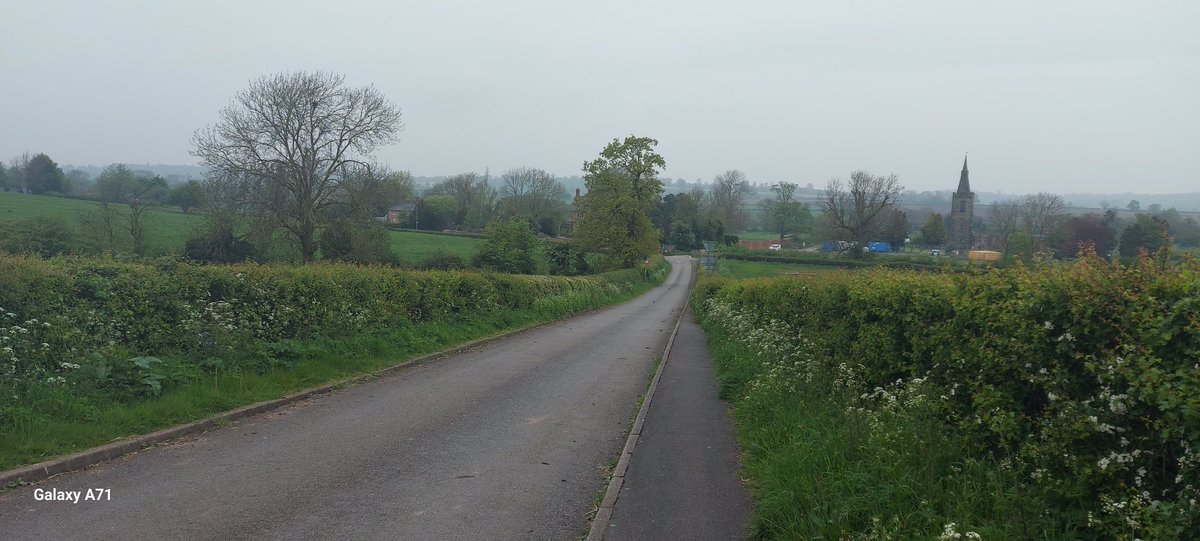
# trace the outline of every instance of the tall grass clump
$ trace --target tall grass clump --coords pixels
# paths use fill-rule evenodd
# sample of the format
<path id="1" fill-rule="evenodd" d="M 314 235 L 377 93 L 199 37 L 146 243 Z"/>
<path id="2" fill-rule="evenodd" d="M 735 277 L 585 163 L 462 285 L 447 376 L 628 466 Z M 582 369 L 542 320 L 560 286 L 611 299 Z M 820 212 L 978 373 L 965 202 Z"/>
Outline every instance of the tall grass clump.
<path id="1" fill-rule="evenodd" d="M 1176 268 L 1148 261 L 1124 267 L 1088 256 L 1073 264 L 949 275 L 887 270 L 743 281 L 706 280 L 698 286 L 694 302 L 711 337 L 724 395 L 732 401 L 745 454 L 744 464 L 756 496 L 755 534 L 761 538 L 888 538 L 977 537 L 992 539 L 1180 539 L 1200 530 L 1200 393 L 1200 269 L 1192 262 Z"/>

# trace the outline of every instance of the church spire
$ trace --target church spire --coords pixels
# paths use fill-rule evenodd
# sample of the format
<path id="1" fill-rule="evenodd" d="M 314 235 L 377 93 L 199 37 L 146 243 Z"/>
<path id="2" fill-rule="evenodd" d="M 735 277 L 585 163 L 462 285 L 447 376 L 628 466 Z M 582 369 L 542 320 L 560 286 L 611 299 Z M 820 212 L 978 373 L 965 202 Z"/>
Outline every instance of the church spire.
<path id="1" fill-rule="evenodd" d="M 957 193 L 962 194 L 970 193 L 969 178 L 969 173 L 967 163 L 967 156 L 964 154 L 964 162 L 960 177 Z"/>

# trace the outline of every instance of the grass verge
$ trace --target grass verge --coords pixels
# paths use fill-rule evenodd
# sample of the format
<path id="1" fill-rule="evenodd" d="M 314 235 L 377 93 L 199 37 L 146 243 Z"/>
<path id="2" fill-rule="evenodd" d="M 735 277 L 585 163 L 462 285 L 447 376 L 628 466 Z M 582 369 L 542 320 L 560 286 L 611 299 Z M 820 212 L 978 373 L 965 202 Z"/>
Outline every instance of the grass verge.
<path id="1" fill-rule="evenodd" d="M 160 396 L 132 401 L 73 396 L 70 388 L 42 387 L 42 392 L 28 397 L 27 408 L 45 415 L 24 415 L 0 440 L 0 470 L 37 462 L 123 438 L 199 419 L 245 405 L 281 397 L 300 390 L 367 373 L 404 362 L 409 359 L 474 340 L 628 301 L 660 284 L 666 272 L 650 273 L 650 279 L 625 288 L 611 288 L 603 295 L 567 294 L 540 300 L 531 309 L 499 311 L 438 321 L 426 321 L 384 331 L 367 331 L 353 336 L 289 342 L 287 359 L 280 359 L 267 370 L 241 369 L 236 362 L 163 392 Z"/>
<path id="2" fill-rule="evenodd" d="M 916 400 L 898 394 L 890 407 L 865 407 L 861 397 L 837 375 L 798 368 L 812 352 L 780 354 L 713 318 L 702 318 L 718 374 L 722 398 L 731 402 L 741 448 L 743 472 L 754 498 L 751 539 L 935 539 L 949 534 L 951 539 L 1074 539 L 1079 533 L 1042 509 L 1030 509 L 1013 474 L 993 461 L 970 458 L 965 441 L 951 432 Z"/>

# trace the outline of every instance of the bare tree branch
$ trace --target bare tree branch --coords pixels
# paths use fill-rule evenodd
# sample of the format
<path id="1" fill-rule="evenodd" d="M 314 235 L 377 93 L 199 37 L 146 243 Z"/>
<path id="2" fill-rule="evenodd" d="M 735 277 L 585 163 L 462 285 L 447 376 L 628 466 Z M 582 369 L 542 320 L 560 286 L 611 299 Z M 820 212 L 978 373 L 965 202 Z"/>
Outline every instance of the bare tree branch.
<path id="1" fill-rule="evenodd" d="M 896 175 L 892 174 L 886 177 L 873 175 L 869 172 L 860 170 L 852 173 L 848 184 L 844 188 L 841 180 L 836 178 L 829 181 L 822 205 L 827 218 L 836 229 L 844 233 L 847 238 L 863 245 L 875 234 L 884 212 L 898 203 L 903 189 Z"/>
<path id="2" fill-rule="evenodd" d="M 341 74 L 299 72 L 267 76 L 251 83 L 248 89 L 236 94 L 232 103 L 219 113 L 217 124 L 197 131 L 193 138 L 194 154 L 223 182 L 240 182 L 241 189 L 224 191 L 238 196 L 242 207 L 264 223 L 276 224 L 297 238 L 303 261 L 313 261 L 317 250 L 316 235 L 331 219 L 326 211 L 340 202 L 350 201 L 344 185 L 357 175 L 372 174 L 370 155 L 377 147 L 395 142 L 402 126 L 399 110 L 372 87 L 346 88 Z"/>

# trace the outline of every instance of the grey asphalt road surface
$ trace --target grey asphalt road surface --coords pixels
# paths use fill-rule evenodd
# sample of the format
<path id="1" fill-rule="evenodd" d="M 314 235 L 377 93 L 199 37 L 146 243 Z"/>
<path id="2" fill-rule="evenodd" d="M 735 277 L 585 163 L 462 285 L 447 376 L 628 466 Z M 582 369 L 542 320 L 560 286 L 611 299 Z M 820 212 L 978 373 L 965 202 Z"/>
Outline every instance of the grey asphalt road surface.
<path id="1" fill-rule="evenodd" d="M 713 363 L 703 331 L 689 314 L 681 324 L 650 406 L 609 522 L 603 536 L 604 541 L 685 539 L 691 541 L 739 540 L 745 538 L 752 505 L 750 496 L 740 479 L 736 434 L 724 401 L 720 401 Z"/>
<path id="2" fill-rule="evenodd" d="M 664 284 L 627 304 L 531 331 L 280 410 L 241 421 L 233 426 L 151 449 L 89 469 L 0 494 L 0 530 L 7 539 L 26 539 L 573 539 L 584 533 L 596 493 L 604 487 L 603 469 L 619 455 L 640 394 L 686 300 L 693 259 L 672 257 L 673 269 Z M 37 500 L 36 496 L 53 491 L 81 492 L 80 502 Z M 99 500 L 85 500 L 87 489 L 105 489 Z"/>

